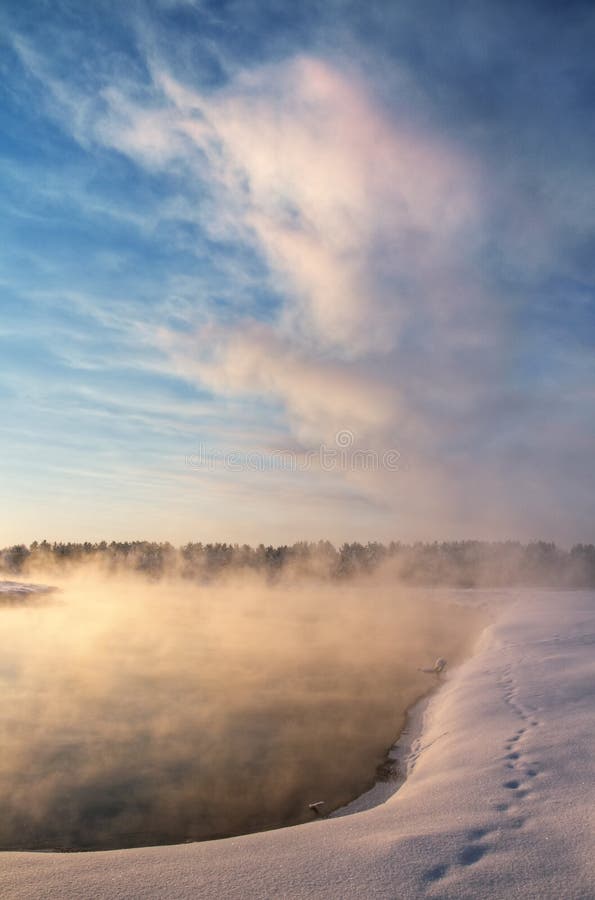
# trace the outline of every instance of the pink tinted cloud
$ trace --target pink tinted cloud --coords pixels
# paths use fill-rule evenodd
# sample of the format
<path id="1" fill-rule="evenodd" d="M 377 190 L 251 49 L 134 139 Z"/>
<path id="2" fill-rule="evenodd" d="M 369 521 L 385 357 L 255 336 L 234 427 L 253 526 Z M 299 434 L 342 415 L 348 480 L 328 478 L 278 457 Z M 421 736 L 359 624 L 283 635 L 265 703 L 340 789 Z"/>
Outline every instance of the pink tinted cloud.
<path id="1" fill-rule="evenodd" d="M 178 85 L 169 76 L 159 75 L 159 84 L 178 111 L 176 130 L 185 134 L 207 160 L 209 174 L 221 190 L 223 201 L 235 210 L 238 226 L 249 229 L 268 262 L 275 282 L 286 298 L 283 322 L 288 330 L 304 334 L 320 348 L 350 357 L 388 350 L 396 343 L 406 301 L 398 289 L 398 279 L 423 280 L 428 270 L 440 266 L 478 215 L 477 174 L 469 160 L 434 137 L 417 133 L 404 123 L 396 123 L 378 109 L 361 84 L 318 59 L 299 58 L 291 62 L 246 73 L 224 89 L 205 97 Z M 377 278 L 378 254 L 383 254 L 384 278 Z"/>
<path id="2" fill-rule="evenodd" d="M 268 326 L 248 321 L 231 328 L 211 323 L 190 337 L 182 338 L 166 332 L 162 336 L 163 343 L 180 372 L 194 377 L 217 393 L 235 396 L 245 394 L 266 395 L 282 399 L 295 435 L 306 444 L 333 440 L 338 431 L 350 429 L 358 439 L 373 439 L 388 428 L 397 415 L 398 393 L 364 371 L 355 371 L 353 366 L 337 360 L 315 360 L 299 350 Z"/>
<path id="3" fill-rule="evenodd" d="M 221 394 L 240 396 L 251 394 L 271 397 L 283 404 L 290 429 L 305 445 L 332 439 L 337 430 L 350 429 L 370 447 L 393 446 L 401 437 L 418 461 L 428 457 L 425 444 L 441 440 L 428 418 L 427 392 L 447 383 L 463 403 L 476 394 L 478 379 L 464 383 L 446 371 L 460 347 L 472 353 L 486 323 L 487 303 L 465 260 L 468 237 L 481 226 L 481 179 L 476 167 L 462 150 L 383 111 L 355 73 L 320 60 L 303 57 L 241 73 L 225 86 L 209 93 L 187 88 L 162 71 L 153 74 L 166 105 L 146 110 L 111 94 L 112 118 L 102 125 L 104 140 L 120 141 L 120 148 L 152 165 L 186 165 L 215 198 L 209 229 L 251 242 L 268 261 L 271 279 L 283 300 L 279 316 L 267 326 L 247 316 L 238 322 L 213 322 L 192 336 L 162 335 L 170 358 L 182 373 Z M 411 383 L 411 359 L 402 342 L 408 323 L 422 321 L 438 350 L 424 362 L 422 388 L 418 362 L 415 389 Z M 386 494 L 383 474 L 361 477 L 375 493 Z M 407 476 L 410 490 L 430 481 L 427 469 L 422 477 Z M 117 131 L 123 116 L 127 127 Z M 432 482 L 441 479 L 432 469 Z"/>

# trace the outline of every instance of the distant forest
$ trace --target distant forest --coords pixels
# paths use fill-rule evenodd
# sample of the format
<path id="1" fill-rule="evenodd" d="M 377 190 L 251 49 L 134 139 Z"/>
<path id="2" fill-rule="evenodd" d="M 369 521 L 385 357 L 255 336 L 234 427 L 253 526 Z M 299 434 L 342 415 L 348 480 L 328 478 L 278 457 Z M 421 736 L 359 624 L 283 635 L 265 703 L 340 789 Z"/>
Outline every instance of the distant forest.
<path id="1" fill-rule="evenodd" d="M 339 549 L 326 541 L 296 543 L 290 546 L 252 546 L 223 543 L 189 543 L 177 549 L 169 543 L 146 542 L 51 543 L 34 541 L 30 546 L 17 545 L 0 550 L 0 572 L 6 575 L 25 577 L 54 571 L 59 573 L 87 562 L 95 562 L 103 571 L 118 572 L 135 571 L 155 580 L 170 575 L 203 582 L 230 574 L 254 572 L 272 581 L 282 577 L 314 577 L 332 579 L 343 579 L 375 573 L 382 569 L 404 582 L 417 585 L 444 585 L 458 587 L 536 586 L 579 588 L 595 587 L 595 545 L 578 543 L 567 552 L 552 543 L 540 541 L 531 543 L 466 541 L 405 544 L 401 543 L 345 543 Z"/>

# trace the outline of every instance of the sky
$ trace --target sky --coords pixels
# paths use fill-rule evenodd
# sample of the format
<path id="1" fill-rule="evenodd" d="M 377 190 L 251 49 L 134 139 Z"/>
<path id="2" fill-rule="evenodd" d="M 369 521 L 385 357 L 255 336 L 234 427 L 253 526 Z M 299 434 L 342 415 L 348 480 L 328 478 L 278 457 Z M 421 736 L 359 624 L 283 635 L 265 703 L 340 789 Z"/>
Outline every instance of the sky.
<path id="1" fill-rule="evenodd" d="M 0 430 L 1 544 L 47 540 L 153 539 L 280 543 L 302 540 L 552 539 L 564 544 L 595 541 L 595 202 L 595 9 L 591 2 L 403 2 L 135 0 L 125 4 L 103 0 L 5 0 L 0 11 Z"/>

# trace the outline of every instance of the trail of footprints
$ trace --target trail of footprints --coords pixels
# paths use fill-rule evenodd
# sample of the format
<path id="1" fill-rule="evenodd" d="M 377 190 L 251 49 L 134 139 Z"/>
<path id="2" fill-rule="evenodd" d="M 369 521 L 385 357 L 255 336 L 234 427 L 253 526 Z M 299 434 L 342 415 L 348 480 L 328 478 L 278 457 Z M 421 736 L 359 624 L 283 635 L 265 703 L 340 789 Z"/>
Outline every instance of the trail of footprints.
<path id="1" fill-rule="evenodd" d="M 530 733 L 530 729 L 540 725 L 540 721 L 534 716 L 532 711 L 525 709 L 518 700 L 518 689 L 515 683 L 511 666 L 506 664 L 499 679 L 505 701 L 520 721 L 520 726 L 504 742 L 502 787 L 503 795 L 491 803 L 491 809 L 499 814 L 497 823 L 481 828 L 472 829 L 465 834 L 466 842 L 452 862 L 435 865 L 424 873 L 424 881 L 435 882 L 445 877 L 454 867 L 467 867 L 472 865 L 494 849 L 489 840 L 490 834 L 496 834 L 504 829 L 521 829 L 527 818 L 523 809 L 526 799 L 530 795 L 532 782 L 540 773 L 540 763 L 532 759 L 525 748 L 526 740 Z"/>

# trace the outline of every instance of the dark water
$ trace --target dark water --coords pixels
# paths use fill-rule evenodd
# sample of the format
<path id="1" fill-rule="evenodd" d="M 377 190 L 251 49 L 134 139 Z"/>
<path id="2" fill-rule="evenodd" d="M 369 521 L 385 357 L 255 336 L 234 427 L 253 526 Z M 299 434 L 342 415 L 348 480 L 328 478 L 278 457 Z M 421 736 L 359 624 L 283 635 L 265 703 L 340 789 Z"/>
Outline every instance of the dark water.
<path id="1" fill-rule="evenodd" d="M 342 587 L 299 585 L 271 588 L 248 582 L 200 589 L 179 582 L 149 586 L 132 581 L 108 582 L 78 578 L 44 606 L 0 609 L 2 707 L 0 713 L 0 849 L 100 849 L 207 839 L 308 821 L 314 817 L 307 804 L 324 799 L 326 813 L 367 789 L 401 727 L 406 707 L 427 688 L 431 679 L 415 670 L 442 654 L 453 664 L 466 653 L 482 622 L 478 613 L 433 594 L 405 593 L 381 582 Z"/>

